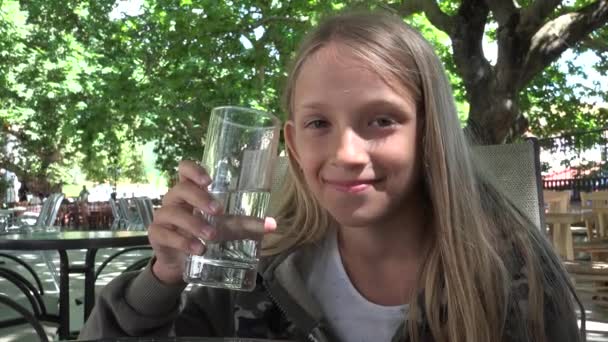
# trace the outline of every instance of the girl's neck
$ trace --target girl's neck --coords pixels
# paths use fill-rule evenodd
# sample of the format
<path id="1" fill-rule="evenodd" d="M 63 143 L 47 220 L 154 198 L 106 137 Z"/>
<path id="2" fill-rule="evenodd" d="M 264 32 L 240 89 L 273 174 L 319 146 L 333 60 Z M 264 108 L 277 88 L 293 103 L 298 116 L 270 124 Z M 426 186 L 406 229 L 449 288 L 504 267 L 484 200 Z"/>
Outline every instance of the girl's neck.
<path id="1" fill-rule="evenodd" d="M 381 305 L 398 305 L 408 303 L 411 298 L 415 294 L 420 267 L 429 242 L 428 235 L 428 221 L 423 201 L 414 201 L 419 204 L 404 205 L 404 210 L 394 217 L 377 223 L 374 227 L 340 227 L 338 231 L 338 245 L 343 265 L 353 285 L 363 297 L 372 302 Z"/>

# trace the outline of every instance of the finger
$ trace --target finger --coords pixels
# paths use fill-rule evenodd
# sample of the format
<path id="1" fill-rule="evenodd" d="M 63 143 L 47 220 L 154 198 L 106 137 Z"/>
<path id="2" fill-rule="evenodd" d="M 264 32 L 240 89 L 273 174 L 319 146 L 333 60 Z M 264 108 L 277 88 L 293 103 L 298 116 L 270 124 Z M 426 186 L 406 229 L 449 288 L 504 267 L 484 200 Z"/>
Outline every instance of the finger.
<path id="1" fill-rule="evenodd" d="M 204 189 L 199 187 L 194 183 L 190 181 L 182 181 L 173 187 L 163 198 L 163 206 L 184 206 L 191 208 L 197 208 L 211 215 L 215 215 L 221 213 L 223 210 L 222 206 L 218 201 L 214 199 L 212 195 Z"/>
<path id="2" fill-rule="evenodd" d="M 189 180 L 201 187 L 205 187 L 211 183 L 211 179 L 205 169 L 193 161 L 188 160 L 184 160 L 179 163 L 178 169 L 178 173 L 180 181 L 184 181 Z"/>
<path id="3" fill-rule="evenodd" d="M 169 248 L 177 250 L 187 254 L 189 253 L 198 255 L 202 255 L 206 249 L 205 245 L 198 238 L 191 236 L 185 236 L 165 226 L 153 223 L 148 230 L 148 237 L 151 245 L 161 248 Z"/>
<path id="4" fill-rule="evenodd" d="M 277 225 L 275 219 L 270 217 L 262 219 L 244 216 L 230 215 L 222 215 L 224 216 L 215 217 L 216 236 L 214 240 L 221 241 L 233 240 L 250 239 L 258 240 L 265 234 L 276 230 Z"/>
<path id="5" fill-rule="evenodd" d="M 193 214 L 191 210 L 176 206 L 164 206 L 155 213 L 154 219 L 153 223 L 175 230 L 182 231 L 189 234 L 189 236 L 209 240 L 214 238 L 216 229 L 207 222 L 201 214 Z"/>

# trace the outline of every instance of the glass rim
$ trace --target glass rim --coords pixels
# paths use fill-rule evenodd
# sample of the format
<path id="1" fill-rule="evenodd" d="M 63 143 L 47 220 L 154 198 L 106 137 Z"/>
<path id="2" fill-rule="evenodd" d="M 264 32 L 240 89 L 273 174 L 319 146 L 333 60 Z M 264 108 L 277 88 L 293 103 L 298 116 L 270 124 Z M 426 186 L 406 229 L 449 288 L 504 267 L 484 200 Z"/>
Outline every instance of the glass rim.
<path id="1" fill-rule="evenodd" d="M 273 124 L 272 126 L 252 126 L 239 123 L 235 122 L 232 120 L 228 119 L 224 116 L 222 116 L 223 121 L 227 122 L 230 124 L 238 127 L 264 130 L 277 128 L 281 129 L 281 121 L 278 117 L 271 113 L 266 111 L 247 107 L 226 105 L 227 106 L 220 106 L 212 108 L 211 113 L 222 110 L 232 110 L 253 113 L 269 118 Z"/>

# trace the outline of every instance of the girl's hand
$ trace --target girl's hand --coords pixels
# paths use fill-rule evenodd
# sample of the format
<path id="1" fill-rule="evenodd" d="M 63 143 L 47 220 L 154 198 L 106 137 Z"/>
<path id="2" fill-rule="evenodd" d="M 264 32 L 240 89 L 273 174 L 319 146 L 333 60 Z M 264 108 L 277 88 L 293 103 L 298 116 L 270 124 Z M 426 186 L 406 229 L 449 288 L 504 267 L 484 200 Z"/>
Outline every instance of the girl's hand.
<path id="1" fill-rule="evenodd" d="M 276 229 L 276 221 L 272 218 L 261 219 L 242 216 L 219 216 L 213 228 L 198 211 L 211 215 L 222 214 L 221 204 L 215 201 L 207 191 L 207 186 L 211 183 L 211 179 L 205 170 L 192 161 L 181 161 L 178 169 L 179 183 L 170 189 L 163 199 L 163 204 L 161 208 L 155 211 L 153 221 L 149 228 L 148 233 L 150 243 L 153 248 L 156 259 L 152 271 L 161 282 L 168 284 L 176 284 L 182 282 L 182 277 L 186 254 L 202 255 L 205 251 L 205 245 L 199 240 L 214 242 L 242 239 L 260 239 L 264 233 L 271 232 Z"/>

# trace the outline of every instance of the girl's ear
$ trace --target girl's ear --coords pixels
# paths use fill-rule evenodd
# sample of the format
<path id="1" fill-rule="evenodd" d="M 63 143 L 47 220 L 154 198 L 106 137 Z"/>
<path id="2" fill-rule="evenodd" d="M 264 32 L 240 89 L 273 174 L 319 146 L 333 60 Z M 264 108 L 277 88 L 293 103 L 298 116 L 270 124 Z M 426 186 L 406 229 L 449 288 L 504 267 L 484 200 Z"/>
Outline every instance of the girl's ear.
<path id="1" fill-rule="evenodd" d="M 299 160 L 299 156 L 297 150 L 295 142 L 295 123 L 291 120 L 289 120 L 285 122 L 284 127 L 284 133 L 286 145 L 289 151 L 290 156 L 291 156 L 300 164 Z"/>

